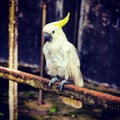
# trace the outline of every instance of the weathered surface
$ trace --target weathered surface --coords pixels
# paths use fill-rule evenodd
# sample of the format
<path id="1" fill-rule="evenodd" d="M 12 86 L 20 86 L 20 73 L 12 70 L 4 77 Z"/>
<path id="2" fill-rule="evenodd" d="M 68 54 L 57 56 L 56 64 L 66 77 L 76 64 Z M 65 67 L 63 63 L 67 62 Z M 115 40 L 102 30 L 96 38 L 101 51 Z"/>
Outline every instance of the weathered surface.
<path id="1" fill-rule="evenodd" d="M 89 107 L 102 108 L 110 109 L 115 110 L 120 110 L 120 97 L 113 96 L 108 94 L 97 92 L 96 91 L 87 89 L 88 88 L 79 87 L 72 85 L 65 85 L 64 88 L 63 92 L 60 92 L 58 86 L 59 82 L 57 82 L 50 88 L 48 87 L 49 79 L 37 76 L 23 72 L 17 70 L 7 69 L 9 68 L 0 67 L 0 77 L 12 80 L 13 81 L 17 81 L 15 82 L 26 84 L 31 86 L 37 88 L 50 92 L 67 97 L 70 97 L 83 102 L 83 105 L 85 105 Z"/>
<path id="2" fill-rule="evenodd" d="M 120 1 L 104 0 L 97 1 L 95 0 L 83 0 L 84 2 L 83 6 L 81 6 L 81 10 L 83 10 L 82 16 L 80 18 L 82 22 L 79 27 L 79 42 L 77 43 L 81 44 L 78 46 L 81 60 L 81 70 L 83 74 L 84 78 L 90 79 L 96 81 L 100 83 L 107 83 L 112 86 L 119 87 L 120 87 L 120 65 L 119 63 L 120 59 L 120 55 L 118 51 L 120 51 L 120 41 L 119 43 L 120 37 Z"/>
<path id="3" fill-rule="evenodd" d="M 9 68 L 13 69 L 17 69 L 18 67 L 18 18 L 17 20 L 18 16 L 17 17 L 18 13 L 18 0 L 9 0 L 9 30 L 8 28 L 9 32 Z M 16 82 L 10 81 L 9 82 L 9 92 L 8 90 L 9 94 L 9 120 L 17 120 L 18 118 L 18 92 L 17 87 L 18 89 L 18 84 Z"/>

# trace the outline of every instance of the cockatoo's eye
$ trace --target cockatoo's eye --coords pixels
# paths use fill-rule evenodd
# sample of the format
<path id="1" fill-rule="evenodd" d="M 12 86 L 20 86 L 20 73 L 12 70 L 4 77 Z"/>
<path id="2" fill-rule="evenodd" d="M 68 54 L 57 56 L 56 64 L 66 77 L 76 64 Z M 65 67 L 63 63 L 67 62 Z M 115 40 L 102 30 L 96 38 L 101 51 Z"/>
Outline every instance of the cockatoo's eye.
<path id="1" fill-rule="evenodd" d="M 53 30 L 52 33 L 53 34 L 56 32 Z"/>

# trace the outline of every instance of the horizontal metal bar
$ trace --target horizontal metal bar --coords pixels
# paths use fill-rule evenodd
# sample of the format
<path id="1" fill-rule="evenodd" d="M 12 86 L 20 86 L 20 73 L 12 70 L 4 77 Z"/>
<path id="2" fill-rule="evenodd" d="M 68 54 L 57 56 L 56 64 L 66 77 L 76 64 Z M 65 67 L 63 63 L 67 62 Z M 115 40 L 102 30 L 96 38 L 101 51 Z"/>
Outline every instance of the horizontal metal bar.
<path id="1" fill-rule="evenodd" d="M 50 88 L 48 87 L 49 79 L 38 76 L 23 72 L 16 70 L 11 69 L 3 67 L 0 67 L 0 77 L 20 83 L 21 83 L 32 86 L 32 87 L 37 88 L 44 90 L 48 92 L 51 92 L 62 96 L 74 98 L 73 99 L 79 100 L 83 102 L 83 107 L 84 105 L 86 106 L 98 108 L 104 108 L 114 110 L 120 110 L 120 97 L 115 96 L 108 94 L 99 92 L 82 87 L 78 87 L 70 84 L 64 85 L 64 89 L 61 93 L 58 88 L 59 82 L 55 82 L 55 84 Z"/>

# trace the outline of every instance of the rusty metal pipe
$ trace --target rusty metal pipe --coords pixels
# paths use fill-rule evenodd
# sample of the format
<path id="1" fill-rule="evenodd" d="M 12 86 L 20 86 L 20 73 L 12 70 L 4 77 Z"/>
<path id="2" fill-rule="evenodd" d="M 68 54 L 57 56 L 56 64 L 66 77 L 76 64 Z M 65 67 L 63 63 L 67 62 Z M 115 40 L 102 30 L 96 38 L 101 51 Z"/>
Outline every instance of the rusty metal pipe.
<path id="1" fill-rule="evenodd" d="M 83 107 L 84 105 L 86 106 L 94 108 L 101 108 L 115 110 L 120 110 L 120 97 L 118 97 L 108 94 L 99 92 L 82 87 L 78 87 L 70 84 L 64 85 L 64 89 L 61 93 L 58 88 L 59 82 L 55 82 L 55 84 L 50 88 L 48 87 L 49 79 L 38 76 L 23 72 L 16 70 L 3 67 L 0 67 L 0 77 L 5 78 L 8 80 L 10 79 L 11 80 L 15 82 L 21 83 L 32 86 L 32 87 L 44 90 L 45 91 L 54 93 L 62 96 L 74 98 L 73 99 L 79 100 L 83 102 Z"/>

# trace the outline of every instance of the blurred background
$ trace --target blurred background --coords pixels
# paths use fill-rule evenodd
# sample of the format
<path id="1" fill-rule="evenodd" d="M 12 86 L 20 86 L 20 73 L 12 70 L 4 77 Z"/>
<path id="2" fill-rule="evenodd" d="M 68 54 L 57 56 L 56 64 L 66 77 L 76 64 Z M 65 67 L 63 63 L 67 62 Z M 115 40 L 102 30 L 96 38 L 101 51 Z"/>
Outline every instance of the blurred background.
<path id="1" fill-rule="evenodd" d="M 119 65 L 120 57 L 120 52 L 119 54 L 120 48 L 120 1 L 118 0 L 60 0 L 18 0 L 18 9 L 19 7 L 18 16 L 18 52 L 19 68 L 20 70 L 39 75 L 40 67 L 40 56 L 41 52 L 40 50 L 41 46 L 42 24 L 42 15 L 43 5 L 46 5 L 46 23 L 48 23 L 59 20 L 65 17 L 69 11 L 71 14 L 69 23 L 63 28 L 69 41 L 74 44 L 78 51 L 78 54 L 80 58 L 81 64 L 81 70 L 84 78 L 87 83 L 91 83 L 98 86 L 99 84 L 105 87 L 110 88 L 110 92 L 116 90 L 114 94 L 120 96 L 120 63 Z M 9 12 L 9 0 L 0 0 L 0 65 L 7 66 L 8 62 L 8 34 Z M 1 79 L 0 86 L 4 86 L 2 92 L 6 90 L 7 85 L 7 81 Z M 22 85 L 18 90 L 33 90 L 33 88 L 26 86 Z M 111 118 L 116 120 L 120 119 L 120 118 L 116 118 L 116 112 Z M 56 107 L 51 110 L 51 114 L 57 111 Z M 91 120 L 98 120 L 100 115 L 96 117 L 91 118 Z M 77 120 L 76 115 L 72 113 L 72 118 Z M 93 112 L 101 113 L 101 110 L 97 110 Z M 2 116 L 2 112 L 0 110 L 0 116 Z M 90 120 L 88 118 L 82 120 Z M 106 113 L 103 119 L 105 119 Z M 85 113 L 84 109 L 82 112 Z M 86 113 L 88 114 L 88 110 Z M 6 96 L 7 92 L 5 95 Z"/>

